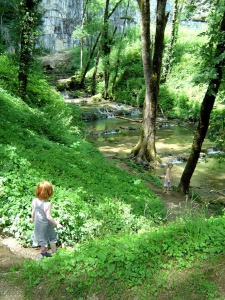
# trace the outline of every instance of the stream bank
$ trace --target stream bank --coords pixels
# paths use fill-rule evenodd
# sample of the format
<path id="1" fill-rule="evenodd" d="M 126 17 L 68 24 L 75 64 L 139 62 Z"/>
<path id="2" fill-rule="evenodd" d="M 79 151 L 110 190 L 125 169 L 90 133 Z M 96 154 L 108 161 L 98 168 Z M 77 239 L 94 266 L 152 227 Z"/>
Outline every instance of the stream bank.
<path id="1" fill-rule="evenodd" d="M 95 114 L 95 118 L 84 117 L 87 129 L 86 132 L 86 139 L 102 152 L 108 159 L 121 160 L 129 156 L 131 149 L 135 146 L 138 141 L 140 136 L 142 113 L 142 109 L 123 104 L 119 104 L 115 102 L 102 100 L 94 100 L 91 98 L 75 99 L 65 98 L 66 103 L 73 103 L 81 107 L 84 115 L 88 112 L 88 114 Z M 156 168 L 156 175 L 163 179 L 167 163 L 174 163 L 172 171 L 173 175 L 173 180 L 172 184 L 176 189 L 188 158 L 192 143 L 196 124 L 189 122 L 185 122 L 178 120 L 171 120 L 165 119 L 161 111 L 159 111 L 157 120 L 156 141 L 156 146 L 157 152 L 161 159 L 161 163 Z M 202 152 L 191 180 L 191 189 L 197 194 L 206 202 L 225 202 L 225 175 L 222 164 L 216 157 L 218 155 L 224 155 L 224 153 L 218 151 L 214 148 L 214 144 L 205 138 L 202 148 Z M 100 118 L 97 117 L 96 111 L 100 113 Z"/>

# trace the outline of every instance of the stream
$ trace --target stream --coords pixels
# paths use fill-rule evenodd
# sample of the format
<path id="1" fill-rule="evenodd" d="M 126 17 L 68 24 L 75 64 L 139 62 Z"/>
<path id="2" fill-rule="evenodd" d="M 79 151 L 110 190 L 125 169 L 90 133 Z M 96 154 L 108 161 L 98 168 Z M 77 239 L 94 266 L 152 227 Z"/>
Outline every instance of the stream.
<path id="1" fill-rule="evenodd" d="M 139 109 L 129 106 L 121 105 L 108 101 L 95 102 L 91 101 L 83 101 L 72 99 L 66 99 L 66 102 L 70 102 L 78 104 L 82 102 L 82 107 L 84 110 L 94 109 L 103 117 L 95 120 L 86 120 L 87 128 L 87 132 L 86 139 L 107 156 L 114 156 L 118 158 L 124 158 L 128 156 L 131 150 L 139 140 L 141 125 L 140 121 L 142 117 L 142 113 Z M 172 185 L 177 187 L 178 185 L 190 151 L 193 140 L 194 132 L 196 124 L 186 123 L 168 120 L 160 116 L 157 120 L 156 143 L 156 149 L 162 161 L 160 166 L 156 167 L 156 175 L 162 177 L 168 163 L 173 162 L 172 174 L 173 178 Z M 215 145 L 206 138 L 202 146 L 202 153 L 200 157 L 191 181 L 190 185 L 206 202 L 221 199 L 225 201 L 225 176 L 224 167 L 215 156 L 220 152 L 214 149 Z"/>

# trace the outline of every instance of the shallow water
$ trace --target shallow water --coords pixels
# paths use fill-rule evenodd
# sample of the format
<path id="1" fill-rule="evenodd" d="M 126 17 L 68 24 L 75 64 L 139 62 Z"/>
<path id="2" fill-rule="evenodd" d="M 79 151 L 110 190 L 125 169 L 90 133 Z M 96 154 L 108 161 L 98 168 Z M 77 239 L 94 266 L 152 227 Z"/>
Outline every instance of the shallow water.
<path id="1" fill-rule="evenodd" d="M 166 121 L 161 119 L 158 124 L 159 125 L 156 136 L 156 146 L 157 152 L 162 160 L 162 166 L 156 169 L 156 175 L 163 176 L 167 164 L 171 161 L 174 165 L 172 170 L 173 180 L 172 185 L 177 186 L 179 182 L 186 163 L 178 159 L 182 157 L 188 158 L 193 140 L 194 130 L 195 125 L 182 123 L 180 127 L 176 122 L 167 124 Z M 109 155 L 115 155 L 121 157 L 125 157 L 130 154 L 132 148 L 135 146 L 139 139 L 141 124 L 122 119 L 116 118 L 110 118 L 89 122 L 87 123 L 89 134 L 86 138 L 103 152 Z M 225 188 L 225 171 L 223 166 L 214 158 L 207 155 L 200 158 L 193 175 L 190 184 L 201 197 L 207 201 L 217 199 L 221 196 L 211 190 L 219 191 L 217 190 L 223 191 Z M 206 153 L 215 153 L 212 150 L 215 145 L 206 138 L 201 149 Z M 141 119 L 141 116 L 136 116 L 132 119 Z"/>

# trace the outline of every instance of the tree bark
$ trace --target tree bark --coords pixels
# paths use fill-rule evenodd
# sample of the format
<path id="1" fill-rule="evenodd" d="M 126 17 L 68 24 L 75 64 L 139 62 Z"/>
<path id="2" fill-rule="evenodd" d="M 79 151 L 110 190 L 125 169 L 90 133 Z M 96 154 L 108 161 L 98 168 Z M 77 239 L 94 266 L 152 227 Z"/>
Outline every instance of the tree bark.
<path id="1" fill-rule="evenodd" d="M 41 16 L 38 10 L 38 6 L 41 0 L 26 0 L 23 2 L 22 0 L 19 4 L 19 15 L 21 28 L 20 39 L 19 67 L 18 76 L 19 85 L 18 92 L 19 96 L 25 101 L 26 97 L 28 78 L 31 62 L 33 58 L 33 52 L 36 40 L 35 37 L 35 31 L 41 23 Z"/>
<path id="2" fill-rule="evenodd" d="M 91 50 L 91 52 L 87 62 L 83 73 L 82 74 L 81 83 L 80 81 L 80 86 L 82 87 L 84 86 L 85 78 L 90 66 L 91 62 L 92 59 L 95 52 L 96 47 L 97 47 L 99 40 L 99 39 L 101 36 L 101 32 L 100 32 L 97 37 L 95 42 Z"/>
<path id="3" fill-rule="evenodd" d="M 146 88 L 143 112 L 143 122 L 140 139 L 135 147 L 131 151 L 132 155 L 139 161 L 150 162 L 155 163 L 157 160 L 157 156 L 155 144 L 156 130 L 156 118 L 158 97 L 160 77 L 162 62 L 164 35 L 166 25 L 169 14 L 165 15 L 166 0 L 158 0 L 157 5 L 156 31 L 155 35 L 154 52 L 153 59 L 151 59 L 153 49 L 150 40 L 150 4 L 149 0 L 139 0 L 138 2 L 141 14 L 141 20 L 142 32 L 141 36 L 142 40 L 142 56 L 144 75 Z"/>
<path id="4" fill-rule="evenodd" d="M 92 95 L 95 95 L 96 89 L 96 78 L 98 67 L 100 57 L 101 51 L 101 43 L 99 46 L 98 53 L 96 59 L 95 66 L 92 78 Z"/>
<path id="5" fill-rule="evenodd" d="M 217 76 L 215 79 L 211 79 L 210 81 L 200 109 L 200 115 L 198 124 L 188 161 L 182 174 L 180 182 L 179 187 L 181 191 L 187 194 L 189 190 L 191 178 L 193 174 L 197 164 L 203 142 L 205 138 L 208 129 L 211 111 L 212 111 L 217 93 L 218 93 L 222 78 L 222 69 L 225 63 L 224 57 L 220 62 L 215 65 L 215 69 L 217 72 Z M 225 44 L 225 40 L 223 36 L 223 41 L 217 45 L 217 52 L 218 56 L 224 54 Z M 225 34 L 225 12 L 224 12 L 221 25 L 221 33 Z"/>
<path id="6" fill-rule="evenodd" d="M 85 21 L 85 17 L 88 1 L 89 0 L 85 1 L 85 4 L 83 0 L 82 2 L 82 11 L 81 28 L 83 34 Z M 80 69 L 84 68 L 83 67 L 83 60 L 84 44 L 84 38 L 82 35 L 80 42 L 80 48 L 81 46 L 80 55 Z"/>
<path id="7" fill-rule="evenodd" d="M 122 40 L 124 37 L 126 25 L 127 20 L 128 19 L 124 18 L 122 30 L 120 39 L 121 43 L 119 43 L 119 45 L 117 53 L 117 58 L 114 70 L 114 75 L 112 81 L 112 83 L 111 94 L 114 95 L 114 90 L 116 82 L 117 76 L 118 76 L 118 72 L 120 64 L 121 53 L 122 49 Z M 128 2 L 125 15 L 126 16 L 128 15 L 128 11 L 130 4 L 130 0 L 128 0 Z"/>
<path id="8" fill-rule="evenodd" d="M 114 36 L 117 30 L 117 26 L 115 26 L 114 31 L 110 37 L 109 32 L 109 21 L 110 17 L 122 1 L 123 0 L 119 0 L 115 5 L 110 13 L 109 12 L 109 0 L 106 0 L 106 4 L 104 14 L 104 21 L 101 45 L 102 43 L 102 50 L 104 57 L 104 74 L 105 80 L 104 95 L 104 99 L 108 98 L 109 81 L 110 75 L 110 64 L 109 57 L 111 50 L 111 44 Z"/>
<path id="9" fill-rule="evenodd" d="M 86 75 L 90 67 L 91 62 L 94 55 L 99 42 L 100 36 L 101 38 L 101 45 L 102 51 L 105 56 L 110 53 L 110 42 L 112 42 L 108 40 L 108 26 L 109 20 L 111 16 L 114 12 L 118 6 L 122 1 L 123 0 L 119 0 L 115 5 L 110 13 L 108 12 L 109 8 L 109 0 L 105 0 L 105 5 L 103 25 L 102 31 L 98 33 L 97 37 L 94 44 L 92 48 L 88 59 L 83 73 L 81 78 L 80 85 L 82 87 L 84 86 L 85 80 Z M 106 69 L 106 83 L 108 79 L 108 69 Z"/>
<path id="10" fill-rule="evenodd" d="M 174 52 L 176 44 L 176 42 L 178 34 L 178 25 L 179 27 L 178 20 L 178 0 L 175 0 L 174 3 L 174 9 L 171 27 L 172 27 L 171 35 L 165 59 L 161 83 L 165 83 L 167 79 L 167 77 L 171 71 L 172 66 L 174 57 Z"/>

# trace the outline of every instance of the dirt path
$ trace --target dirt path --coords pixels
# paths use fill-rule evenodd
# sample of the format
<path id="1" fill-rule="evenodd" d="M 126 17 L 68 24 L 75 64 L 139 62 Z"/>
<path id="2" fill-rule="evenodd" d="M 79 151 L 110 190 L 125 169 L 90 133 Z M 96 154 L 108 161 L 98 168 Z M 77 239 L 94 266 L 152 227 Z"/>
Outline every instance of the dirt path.
<path id="1" fill-rule="evenodd" d="M 186 213 L 187 213 L 187 210 L 193 212 L 199 209 L 200 205 L 197 203 L 187 199 L 185 195 L 179 192 L 172 190 L 171 190 L 169 195 L 163 193 L 163 189 L 161 189 L 150 183 L 147 183 L 146 186 L 157 195 L 157 196 L 163 200 L 165 207 L 167 211 L 167 219 L 168 221 L 172 221 L 176 219 L 178 217 L 180 217 Z M 135 174 L 135 171 L 131 169 L 127 166 L 125 162 L 121 161 L 118 160 L 117 164 L 117 167 L 127 171 L 129 173 Z"/>
<path id="2" fill-rule="evenodd" d="M 7 270 L 26 259 L 30 259 L 37 260 L 38 258 L 39 250 L 32 248 L 25 248 L 20 245 L 13 237 L 6 237 L 0 236 L 0 300 L 25 300 L 24 294 L 24 290 L 22 286 L 7 280 Z"/>

